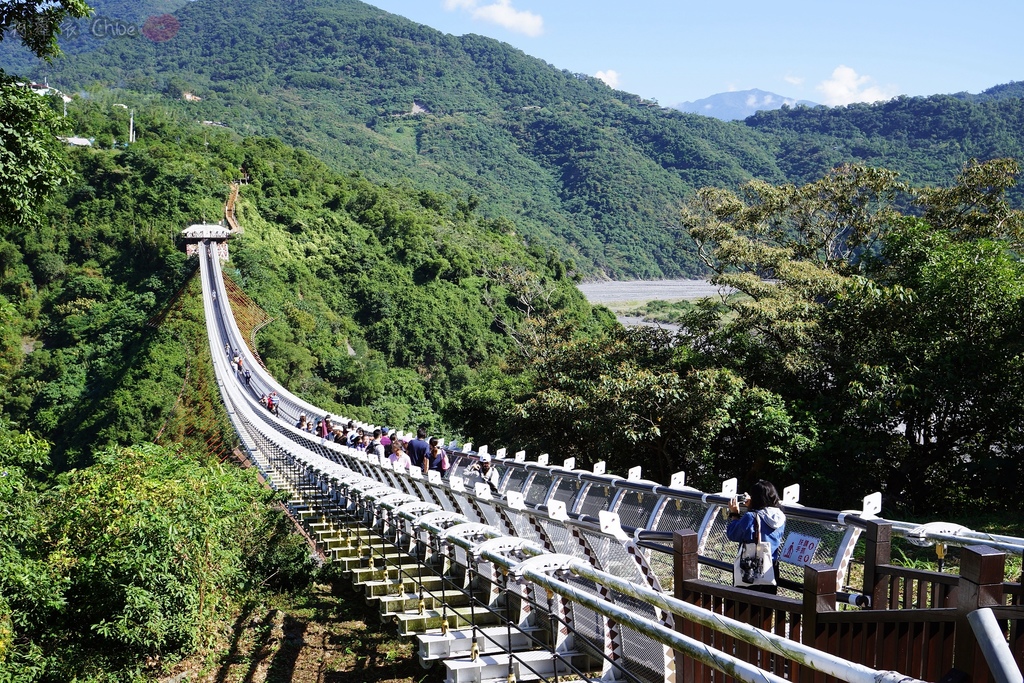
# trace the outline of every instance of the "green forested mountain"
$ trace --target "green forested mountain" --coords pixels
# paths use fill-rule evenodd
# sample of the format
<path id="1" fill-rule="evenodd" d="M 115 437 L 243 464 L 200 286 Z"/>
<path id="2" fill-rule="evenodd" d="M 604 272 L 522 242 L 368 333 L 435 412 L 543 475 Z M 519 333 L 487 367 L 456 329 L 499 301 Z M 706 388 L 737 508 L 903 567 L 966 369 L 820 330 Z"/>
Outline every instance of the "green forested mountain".
<path id="1" fill-rule="evenodd" d="M 360 169 L 367 177 L 463 194 L 485 217 L 509 216 L 530 239 L 557 246 L 589 272 L 598 267 L 612 275 L 650 277 L 693 271 L 694 263 L 674 232 L 678 206 L 687 192 L 709 183 L 737 184 L 753 174 L 782 181 L 761 136 L 717 121 L 653 107 L 626 93 L 613 91 L 596 79 L 561 71 L 504 44 L 474 35 L 452 37 L 352 0 L 262 0 L 258 2 L 193 2 L 176 13 L 182 26 L 174 39 L 159 43 L 144 39 L 109 40 L 88 55 L 65 60 L 48 71 L 51 83 L 73 92 L 93 84 L 165 94 L 176 101 L 186 91 L 203 99 L 180 105 L 194 119 L 221 121 L 242 134 L 274 135 L 313 152 L 339 170 Z"/>
<path id="2" fill-rule="evenodd" d="M 101 143 L 92 149 L 40 143 L 64 123 L 60 106 L 14 86 L 0 90 L 4 140 L 35 142 L 28 152 L 5 144 L 5 159 L 18 156 L 26 165 L 0 168 L 6 193 L 0 206 L 0 427 L 0 517 L 0 681 L 136 680 L 189 653 L 206 652 L 243 606 L 264 599 L 268 590 L 302 590 L 317 570 L 302 538 L 290 532 L 276 495 L 260 486 L 254 471 L 222 465 L 236 443 L 215 387 L 194 267 L 176 240 L 183 225 L 221 217 L 229 182 L 247 174 L 237 211 L 246 233 L 232 240 L 228 273 L 274 317 L 257 342 L 271 372 L 333 412 L 409 427 L 420 423 L 449 435 L 441 416 L 454 392 L 464 387 L 478 368 L 496 366 L 533 335 L 529 315 L 555 315 L 582 336 L 613 323 L 608 312 L 591 312 L 561 259 L 537 245 L 525 246 L 511 221 L 485 218 L 464 196 L 375 185 L 357 172 L 338 175 L 309 154 L 272 139 L 248 137 L 189 121 L 159 97 L 105 92 L 69 103 L 66 126 Z M 132 108 L 141 139 L 130 146 L 111 144 L 124 133 Z M 29 189 L 10 183 L 28 176 Z"/>
<path id="3" fill-rule="evenodd" d="M 175 12 L 181 26 L 171 40 L 155 41 L 143 37 L 95 40 L 96 50 L 29 73 L 71 91 L 105 87 L 164 94 L 194 119 L 220 121 L 242 134 L 273 135 L 314 153 L 338 171 L 358 169 L 371 179 L 461 194 L 485 217 L 509 217 L 529 240 L 555 246 L 588 274 L 645 278 L 698 272 L 688 235 L 678 229 L 678 206 L 697 188 L 710 185 L 736 188 L 746 180 L 809 182 L 839 163 L 851 161 L 894 167 L 914 183 L 948 183 L 967 159 L 1021 155 L 1024 107 L 1013 84 L 968 97 L 901 98 L 884 104 L 785 109 L 729 123 L 661 108 L 589 77 L 560 70 L 500 42 L 474 35 L 450 36 L 354 0 L 259 0 L 252 2 L 199 0 Z M 117 15 L 121 4 L 96 0 L 97 15 Z M 202 100 L 180 101 L 186 91 Z"/>
<path id="4" fill-rule="evenodd" d="M 128 100 L 136 110 L 140 140 L 128 149 L 74 149 L 68 161 L 78 178 L 55 193 L 34 221 L 0 226 L 0 379 L 7 388 L 2 412 L 20 428 L 37 430 L 55 441 L 57 461 L 87 464 L 93 451 L 110 444 L 129 445 L 153 438 L 170 419 L 171 439 L 194 427 L 183 414 L 214 424 L 207 398 L 181 388 L 202 383 L 204 337 L 194 311 L 175 324 L 152 328 L 145 323 L 166 308 L 193 268 L 175 240 L 183 226 L 220 217 L 230 182 L 245 168 L 252 181 L 242 189 L 238 215 L 247 232 L 232 242 L 233 276 L 276 320 L 260 334 L 260 347 L 273 374 L 323 405 L 390 424 L 442 426 L 438 414 L 450 392 L 461 387 L 472 368 L 503 358 L 523 332 L 524 308 L 563 312 L 584 332 L 597 324 L 560 259 L 537 246 L 525 248 L 510 222 L 480 216 L 463 200 L 446 194 L 385 188 L 358 175 L 336 175 L 311 156 L 273 140 L 240 138 L 228 130 L 199 126 L 163 109 L 158 101 Z M 108 95 L 72 104 L 68 115 L 74 128 L 100 141 L 125 128 L 128 114 Z"/>
<path id="5" fill-rule="evenodd" d="M 900 171 L 906 181 L 916 184 L 945 184 L 972 158 L 985 160 L 1000 157 L 1024 158 L 1024 101 L 1019 96 L 985 97 L 972 102 L 955 96 L 936 95 L 926 98 L 901 97 L 874 105 L 857 104 L 834 108 L 819 107 L 760 112 L 744 123 L 777 139 L 777 163 L 789 179 L 799 183 L 810 182 L 837 165 L 851 161 Z M 1019 206 L 1022 197 L 1019 188 L 1014 195 Z"/>

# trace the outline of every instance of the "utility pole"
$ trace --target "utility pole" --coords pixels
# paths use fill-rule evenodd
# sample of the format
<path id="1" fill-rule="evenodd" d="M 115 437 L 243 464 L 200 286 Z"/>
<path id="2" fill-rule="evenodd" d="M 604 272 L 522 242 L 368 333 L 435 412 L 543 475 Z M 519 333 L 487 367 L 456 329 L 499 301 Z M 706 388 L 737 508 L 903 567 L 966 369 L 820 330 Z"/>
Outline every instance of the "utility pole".
<path id="1" fill-rule="evenodd" d="M 131 110 L 130 115 L 129 143 L 135 143 L 134 118 L 134 110 Z"/>

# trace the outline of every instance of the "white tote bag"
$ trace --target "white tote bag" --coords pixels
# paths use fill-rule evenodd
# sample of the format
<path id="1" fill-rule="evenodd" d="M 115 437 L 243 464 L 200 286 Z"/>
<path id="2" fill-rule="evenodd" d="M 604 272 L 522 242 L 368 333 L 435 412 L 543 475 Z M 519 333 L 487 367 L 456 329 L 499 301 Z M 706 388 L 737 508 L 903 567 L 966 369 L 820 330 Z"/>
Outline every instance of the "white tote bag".
<path id="1" fill-rule="evenodd" d="M 767 541 L 762 540 L 760 529 L 760 514 L 755 513 L 755 542 L 740 543 L 739 551 L 734 562 L 734 586 L 771 585 L 776 585 L 776 580 L 770 545 Z"/>

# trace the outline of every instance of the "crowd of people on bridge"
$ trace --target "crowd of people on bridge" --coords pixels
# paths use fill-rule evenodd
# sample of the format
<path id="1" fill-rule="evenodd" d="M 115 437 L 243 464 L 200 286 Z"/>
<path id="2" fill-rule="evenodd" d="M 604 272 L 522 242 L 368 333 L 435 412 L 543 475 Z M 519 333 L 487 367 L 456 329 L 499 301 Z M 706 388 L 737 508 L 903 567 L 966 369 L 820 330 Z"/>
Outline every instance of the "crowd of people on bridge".
<path id="1" fill-rule="evenodd" d="M 351 420 L 343 424 L 336 424 L 331 415 L 325 415 L 321 418 L 313 418 L 302 412 L 294 424 L 296 428 L 316 436 L 325 441 L 329 441 L 384 458 L 407 470 L 416 468 L 426 475 L 431 471 L 437 471 L 443 478 L 453 466 L 449 454 L 438 437 L 429 437 L 424 427 L 418 428 L 414 438 L 387 427 L 368 429 L 357 425 Z M 462 472 L 469 489 L 480 483 L 486 484 L 493 494 L 498 494 L 501 477 L 489 454 L 484 453 Z M 225 352 L 230 360 L 232 368 L 250 391 L 255 391 L 252 385 L 252 373 L 244 365 L 243 355 L 226 343 Z M 259 402 L 274 416 L 281 417 L 279 408 L 281 400 L 276 391 L 260 394 Z"/>
<path id="2" fill-rule="evenodd" d="M 438 438 L 434 437 L 428 440 L 426 430 L 422 427 L 418 429 L 415 438 L 405 435 L 399 436 L 398 431 L 388 427 L 376 428 L 371 430 L 356 425 L 352 420 L 344 424 L 334 424 L 332 415 L 326 415 L 321 419 L 312 419 L 301 413 L 295 427 L 317 435 L 322 439 L 341 444 L 353 449 L 386 458 L 408 470 L 415 467 L 425 474 L 432 470 L 438 471 L 443 477 L 451 467 L 450 457 Z"/>

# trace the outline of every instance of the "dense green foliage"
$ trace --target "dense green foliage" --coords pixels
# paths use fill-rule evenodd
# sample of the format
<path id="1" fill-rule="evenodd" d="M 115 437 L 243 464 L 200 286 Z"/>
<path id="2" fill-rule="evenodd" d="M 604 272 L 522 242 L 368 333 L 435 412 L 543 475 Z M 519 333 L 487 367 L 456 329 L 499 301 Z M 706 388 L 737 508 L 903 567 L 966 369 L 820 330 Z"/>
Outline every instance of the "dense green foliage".
<path id="1" fill-rule="evenodd" d="M 66 132 L 64 123 L 52 110 L 45 101 L 26 88 L 17 85 L 0 72 L 0 222 L 11 223 L 32 221 L 33 207 L 69 178 L 69 171 L 64 162 L 56 135 Z"/>
<path id="2" fill-rule="evenodd" d="M 899 172 L 907 183 L 918 185 L 952 182 L 955 172 L 973 158 L 986 160 L 1001 157 L 1024 158 L 1024 100 L 1020 96 L 1020 89 L 1007 86 L 969 100 L 955 96 L 901 97 L 878 104 L 856 104 L 833 108 L 797 108 L 758 113 L 746 121 L 747 126 L 777 137 L 779 142 L 778 165 L 790 182 L 811 183 L 839 164 L 852 163 L 889 168 Z M 1018 206 L 1024 204 L 1024 189 L 1010 189 L 1011 200 Z"/>
<path id="3" fill-rule="evenodd" d="M 1013 492 L 1020 484 L 1024 405 L 1022 395 L 1024 272 L 1019 259 L 1024 216 L 1006 206 L 1005 191 L 1015 183 L 1018 170 L 1012 161 L 968 165 L 953 188 L 932 190 L 910 190 L 891 173 L 860 168 L 842 168 L 803 188 L 752 185 L 745 200 L 724 191 L 702 191 L 686 218 L 719 280 L 751 296 L 731 305 L 736 315 L 723 325 L 701 325 L 697 315 L 684 321 L 695 344 L 718 363 L 781 395 L 794 410 L 815 416 L 821 448 L 809 458 L 791 460 L 784 469 L 801 483 L 843 480 L 861 490 L 882 489 L 891 505 L 906 511 L 947 513 L 978 502 L 1013 510 Z M 892 207 L 913 202 L 923 217 L 907 217 Z"/>
<path id="4" fill-rule="evenodd" d="M 241 139 L 227 130 L 188 123 L 155 105 L 136 119 L 141 141 L 127 148 L 54 149 L 76 178 L 37 208 L 35 221 L 0 224 L 3 277 L 0 286 L 0 372 L 8 389 L 1 409 L 20 431 L 1 431 L 0 508 L 6 515 L 0 546 L 0 594 L 5 602 L 0 625 L 0 661 L 13 680 L 61 680 L 135 669 L 141 662 L 201 649 L 213 625 L 244 595 L 273 575 L 269 585 L 288 587 L 309 579 L 304 548 L 268 510 L 269 496 L 245 474 L 156 446 L 125 446 L 155 439 L 198 445 L 218 436 L 231 447 L 212 381 L 196 279 L 175 238 L 184 225 L 220 215 L 229 180 L 248 173 L 237 213 L 247 232 L 232 241 L 231 274 L 277 318 L 258 339 L 271 371 L 316 401 L 379 421 L 444 429 L 439 412 L 477 366 L 496 363 L 531 336 L 531 319 L 558 312 L 585 333 L 611 321 L 594 317 L 562 260 L 536 246 L 525 246 L 511 221 L 477 217 L 472 199 L 376 186 L 358 175 L 339 176 L 308 155 L 273 140 Z M 124 132 L 127 113 L 106 96 L 72 104 L 68 114 L 76 129 L 108 146 Z M 38 429 L 56 442 L 55 450 L 25 433 Z M 52 459 L 58 470 L 84 465 L 47 482 Z"/>
<path id="5" fill-rule="evenodd" d="M 299 588 L 309 583 L 314 567 L 302 537 L 292 534 L 290 521 L 273 504 L 273 494 L 258 483 L 254 473 L 152 445 L 104 451 L 90 468 L 68 472 L 47 485 L 43 477 L 48 467 L 47 443 L 0 425 L 0 506 L 5 518 L 0 544 L 0 677 L 4 681 L 64 681 L 82 677 L 98 680 L 118 680 L 145 665 L 195 651 L 206 644 L 217 625 L 226 621 L 239 601 L 264 586 Z"/>
<path id="6" fill-rule="evenodd" d="M 0 219 L 0 379 L 5 385 L 0 440 L 0 681 L 116 680 L 204 648 L 241 600 L 264 588 L 297 588 L 311 578 L 309 552 L 250 473 L 219 465 L 209 454 L 225 456 L 233 444 L 216 395 L 195 279 L 175 237 L 184 226 L 220 216 L 230 181 L 248 175 L 237 212 L 247 232 L 233 241 L 230 271 L 276 318 L 259 339 L 272 371 L 315 400 L 378 421 L 445 428 L 438 413 L 478 365 L 498 362 L 530 337 L 534 317 L 558 312 L 585 333 L 611 321 L 594 315 L 574 286 L 572 266 L 538 245 L 526 245 L 512 220 L 480 216 L 476 196 L 384 187 L 355 174 L 338 176 L 315 159 L 271 139 L 242 139 L 227 129 L 192 124 L 156 99 L 98 93 L 69 105 L 67 128 L 95 140 L 93 149 L 65 149 L 52 136 L 61 124 L 55 102 L 13 89 L 3 111 L 19 113 L 5 120 L 8 192 Z M 130 108 L 137 109 L 138 144 L 125 145 Z M 137 444 L 156 439 L 177 444 L 173 449 Z M 29 433 L 39 431 L 55 442 L 54 448 Z"/>
<path id="7" fill-rule="evenodd" d="M 1024 149 L 1024 104 L 1014 83 L 976 95 L 901 98 L 882 104 L 785 109 L 730 123 L 665 109 L 583 75 L 565 72 L 501 43 L 475 35 L 449 36 L 354 0 L 262 0 L 258 3 L 202 0 L 177 9 L 180 29 L 173 39 L 157 42 L 141 37 L 68 42 L 75 49 L 95 48 L 60 64 L 30 70 L 69 90 L 113 87 L 146 94 L 160 93 L 194 119 L 221 121 L 243 135 L 278 136 L 287 143 L 312 152 L 342 174 L 358 167 L 368 179 L 475 198 L 476 212 L 485 218 L 512 218 L 523 235 L 574 260 L 583 273 L 647 278 L 704 272 L 687 233 L 679 228 L 677 210 L 688 195 L 704 185 L 737 188 L 752 177 L 771 182 L 811 182 L 839 163 L 855 162 L 894 168 L 911 184 L 946 184 L 969 158 L 1019 157 Z M 97 14 L 138 22 L 146 12 L 162 11 L 155 2 L 128 9 L 121 0 L 96 0 Z M 0 64 L 22 63 L 0 54 Z M 186 91 L 202 100 L 181 101 Z M 166 9 L 182 3 L 166 0 Z"/>
<path id="8" fill-rule="evenodd" d="M 423 190 L 418 193 L 381 188 L 358 176 L 338 176 L 309 156 L 272 141 L 250 140 L 240 148 L 253 183 L 243 187 L 239 217 L 247 232 L 230 244 L 237 281 L 276 318 L 257 338 L 272 374 L 322 405 L 387 424 L 442 426 L 435 411 L 443 408 L 473 366 L 507 355 L 516 344 L 518 331 L 530 316 L 559 311 L 585 330 L 594 327 L 589 309 L 558 257 L 536 247 L 525 248 L 510 221 L 477 217 L 471 202 Z"/>
<path id="9" fill-rule="evenodd" d="M 728 190 L 702 189 L 682 217 L 719 285 L 731 286 L 744 295 L 705 301 L 677 318 L 683 329 L 677 336 L 647 327 L 576 339 L 554 320 L 534 343 L 506 367 L 484 368 L 461 393 L 456 419 L 481 440 L 520 445 L 577 458 L 583 466 L 602 458 L 619 473 L 639 463 L 648 475 L 664 482 L 673 471 L 685 469 L 694 485 L 710 491 L 728 476 L 801 483 L 806 503 L 841 507 L 876 489 L 883 491 L 888 509 L 897 514 L 954 514 L 973 504 L 1010 513 L 1024 476 L 1024 326 L 1024 268 L 1019 257 L 1024 228 L 1024 213 L 1010 209 L 1004 197 L 1018 175 L 1014 161 L 967 165 L 954 187 L 913 190 L 890 171 L 846 166 L 804 187 L 751 183 L 740 196 Z M 910 205 L 917 215 L 906 216 L 897 207 Z"/>

